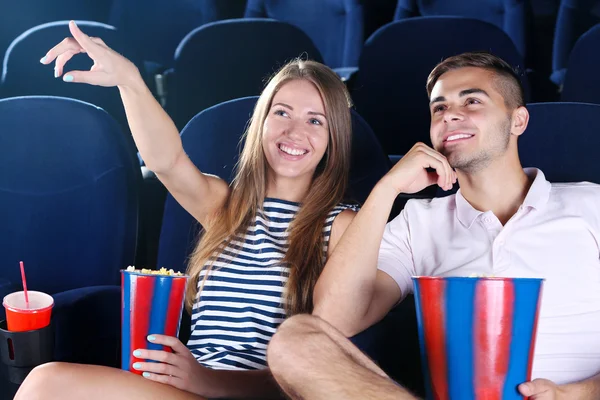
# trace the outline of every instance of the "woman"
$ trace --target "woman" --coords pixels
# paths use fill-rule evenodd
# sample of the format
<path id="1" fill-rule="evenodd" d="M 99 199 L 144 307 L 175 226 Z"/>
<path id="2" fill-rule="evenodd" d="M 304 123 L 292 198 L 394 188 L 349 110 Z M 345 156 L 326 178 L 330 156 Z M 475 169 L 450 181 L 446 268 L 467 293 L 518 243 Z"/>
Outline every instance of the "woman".
<path id="1" fill-rule="evenodd" d="M 35 369 L 20 389 L 16 399 L 68 398 L 179 399 L 203 398 L 279 398 L 280 393 L 266 366 L 266 345 L 285 316 L 312 311 L 312 292 L 327 257 L 333 252 L 339 238 L 354 216 L 352 208 L 340 203 L 344 195 L 349 166 L 351 123 L 348 94 L 342 82 L 329 68 L 314 62 L 295 61 L 282 68 L 270 81 L 257 102 L 234 179 L 231 185 L 216 177 L 201 173 L 185 154 L 177 129 L 146 87 L 133 64 L 106 46 L 100 39 L 87 37 L 72 21 L 69 26 L 73 37 L 66 39 L 48 52 L 41 62 L 46 65 L 55 60 L 55 77 L 63 76 L 64 82 L 78 82 L 119 88 L 135 142 L 148 168 L 154 171 L 174 197 L 204 228 L 204 233 L 189 263 L 190 283 L 186 303 L 192 314 L 192 334 L 187 348 L 176 338 L 152 334 L 148 340 L 173 348 L 173 353 L 137 349 L 133 355 L 141 360 L 134 367 L 144 372 L 143 376 L 105 367 L 62 364 L 50 364 Z M 76 53 L 85 53 L 95 61 L 90 71 L 72 71 L 62 76 L 65 63 Z"/>

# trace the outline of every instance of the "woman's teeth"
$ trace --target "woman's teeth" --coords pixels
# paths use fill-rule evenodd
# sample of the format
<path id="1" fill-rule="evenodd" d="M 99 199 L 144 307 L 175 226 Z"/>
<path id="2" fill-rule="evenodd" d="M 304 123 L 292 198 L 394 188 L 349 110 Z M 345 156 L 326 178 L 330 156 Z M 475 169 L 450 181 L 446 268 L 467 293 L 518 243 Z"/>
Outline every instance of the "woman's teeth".
<path id="1" fill-rule="evenodd" d="M 282 151 L 290 155 L 295 156 L 303 155 L 307 153 L 309 151 L 305 150 L 293 149 L 288 147 L 284 145 L 280 145 L 279 148 Z"/>

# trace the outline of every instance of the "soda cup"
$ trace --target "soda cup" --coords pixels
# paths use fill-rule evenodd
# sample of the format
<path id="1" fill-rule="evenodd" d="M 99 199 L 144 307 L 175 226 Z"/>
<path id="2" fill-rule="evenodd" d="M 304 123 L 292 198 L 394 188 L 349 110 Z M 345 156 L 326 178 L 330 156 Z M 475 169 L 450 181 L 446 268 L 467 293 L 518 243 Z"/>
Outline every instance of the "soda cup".
<path id="1" fill-rule="evenodd" d="M 513 278 L 413 277 L 413 282 L 424 378 L 428 400 L 515 400 L 524 398 L 518 392 L 517 385 L 530 381 L 543 279 Z"/>
<path id="2" fill-rule="evenodd" d="M 3 305 L 6 311 L 7 331 L 20 332 L 42 329 L 50 324 L 52 308 L 54 304 L 52 296 L 38 291 L 28 291 L 28 302 L 26 302 L 25 296 L 23 291 L 18 291 L 5 296 L 3 300 Z"/>
<path id="3" fill-rule="evenodd" d="M 134 362 L 143 361 L 133 356 L 133 352 L 137 349 L 145 349 L 171 351 L 169 347 L 147 342 L 147 336 L 151 334 L 159 334 L 176 337 L 178 336 L 184 304 L 188 277 L 184 275 L 171 275 L 153 274 L 122 270 L 122 333 L 121 368 L 142 375 L 142 371 L 135 370 L 132 366 Z"/>

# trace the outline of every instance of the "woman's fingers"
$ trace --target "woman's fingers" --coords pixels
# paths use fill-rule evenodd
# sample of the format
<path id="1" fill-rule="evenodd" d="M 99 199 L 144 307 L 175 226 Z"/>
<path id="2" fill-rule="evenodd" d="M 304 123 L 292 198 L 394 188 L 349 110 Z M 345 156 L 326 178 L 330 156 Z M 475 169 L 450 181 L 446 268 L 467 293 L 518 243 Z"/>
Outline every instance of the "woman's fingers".
<path id="1" fill-rule="evenodd" d="M 179 373 L 180 369 L 175 366 L 169 364 L 152 362 L 137 362 L 133 364 L 133 368 L 139 371 L 151 372 L 156 374 L 176 376 L 179 377 Z"/>
<path id="2" fill-rule="evenodd" d="M 87 35 L 81 31 L 74 21 L 69 21 L 69 27 L 70 31 L 73 37 L 82 48 L 89 54 L 92 59 L 96 60 L 96 58 L 100 56 L 101 45 L 97 43 L 91 38 Z"/>
<path id="3" fill-rule="evenodd" d="M 180 357 L 173 353 L 160 350 L 139 349 L 134 352 L 134 356 L 137 358 L 150 360 L 173 365 L 177 364 Z"/>
<path id="4" fill-rule="evenodd" d="M 96 71 L 76 71 L 68 71 L 63 77 L 63 81 L 67 82 L 78 83 L 85 83 L 93 85 L 102 86 L 109 86 L 106 82 L 106 74 L 102 72 Z"/>
<path id="5" fill-rule="evenodd" d="M 156 344 L 160 344 L 166 346 L 171 347 L 175 353 L 183 353 L 185 354 L 190 353 L 189 349 L 177 338 L 175 337 L 157 334 L 149 335 L 148 340 Z"/>
<path id="6" fill-rule="evenodd" d="M 177 377 L 166 375 L 152 373 L 145 371 L 143 373 L 143 377 L 150 380 L 164 384 L 169 385 L 181 390 L 185 390 L 183 383 L 183 380 Z"/>
<path id="7" fill-rule="evenodd" d="M 86 51 L 79 45 L 75 39 L 71 38 L 65 38 L 65 39 L 48 51 L 44 57 L 40 61 L 41 63 L 46 65 L 51 63 L 60 55 L 64 53 L 70 52 L 75 54 Z"/>
<path id="8" fill-rule="evenodd" d="M 58 77 L 62 76 L 64 69 L 65 64 L 77 53 L 72 51 L 67 51 L 58 55 L 56 58 L 54 70 L 54 74 L 55 78 Z"/>
<path id="9" fill-rule="evenodd" d="M 109 48 L 108 47 L 102 39 L 98 37 L 90 37 L 90 38 L 92 41 L 100 46 L 107 48 Z"/>

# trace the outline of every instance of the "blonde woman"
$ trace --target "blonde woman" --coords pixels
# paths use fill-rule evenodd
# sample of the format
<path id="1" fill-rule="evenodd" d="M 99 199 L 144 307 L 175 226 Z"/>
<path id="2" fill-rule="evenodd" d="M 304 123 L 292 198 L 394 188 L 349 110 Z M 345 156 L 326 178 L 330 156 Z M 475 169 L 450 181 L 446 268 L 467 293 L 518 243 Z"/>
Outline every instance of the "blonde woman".
<path id="1" fill-rule="evenodd" d="M 326 260 L 355 214 L 350 206 L 342 204 L 349 169 L 351 122 L 349 95 L 340 79 L 326 66 L 311 61 L 294 61 L 283 67 L 270 81 L 258 100 L 246 136 L 235 178 L 230 185 L 217 177 L 204 174 L 196 168 L 185 153 L 175 125 L 152 96 L 133 64 L 106 46 L 101 39 L 88 37 L 72 21 L 69 26 L 73 36 L 51 49 L 41 61 L 44 65 L 55 61 L 55 75 L 70 84 L 82 83 L 119 88 L 135 142 L 148 167 L 153 170 L 174 197 L 204 228 L 204 234 L 190 260 L 188 272 L 192 278 L 187 295 L 187 305 L 192 314 L 192 333 L 187 347 L 174 337 L 151 335 L 148 340 L 173 348 L 173 353 L 140 349 L 134 352 L 135 358 L 158 361 L 135 364 L 143 376 L 105 367 L 67 364 L 49 364 L 35 369 L 20 389 L 16 399 L 113 399 L 278 398 L 281 394 L 266 365 L 266 347 L 278 326 L 287 316 L 312 311 L 313 290 Z M 66 62 L 76 53 L 86 53 L 95 63 L 90 71 L 63 71 Z"/>

